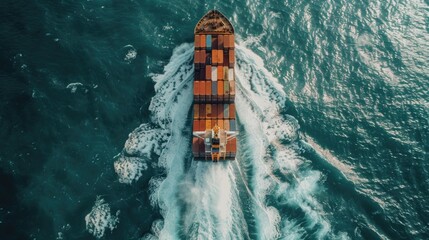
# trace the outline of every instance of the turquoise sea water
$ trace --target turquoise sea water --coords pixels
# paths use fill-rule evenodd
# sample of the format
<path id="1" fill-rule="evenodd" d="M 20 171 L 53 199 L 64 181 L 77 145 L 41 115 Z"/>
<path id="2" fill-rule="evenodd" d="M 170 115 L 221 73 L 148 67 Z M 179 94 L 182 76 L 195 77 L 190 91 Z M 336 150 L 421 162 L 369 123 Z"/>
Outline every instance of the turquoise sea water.
<path id="1" fill-rule="evenodd" d="M 0 35 L 0 239 L 9 239 L 206 239 L 429 239 L 429 69 L 429 3 L 425 1 L 402 0 L 392 1 L 200 1 L 6 1 L 0 3 L 1 22 Z M 192 162 L 190 155 L 190 106 L 192 99 L 193 29 L 199 18 L 212 8 L 218 9 L 231 20 L 236 32 L 237 113 L 240 123 L 239 155 L 237 161 L 217 164 Z"/>

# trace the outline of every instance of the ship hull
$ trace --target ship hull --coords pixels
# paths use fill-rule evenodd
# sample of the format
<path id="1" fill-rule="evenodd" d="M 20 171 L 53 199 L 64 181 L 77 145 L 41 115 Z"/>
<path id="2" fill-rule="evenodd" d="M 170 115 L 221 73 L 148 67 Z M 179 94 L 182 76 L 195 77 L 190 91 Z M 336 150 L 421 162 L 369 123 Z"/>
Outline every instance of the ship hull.
<path id="1" fill-rule="evenodd" d="M 195 37 L 195 48 L 194 61 L 195 69 L 193 87 L 194 100 L 193 103 L 193 130 L 192 149 L 194 160 L 208 160 L 212 161 L 229 160 L 234 160 L 237 152 L 237 141 L 236 137 L 238 133 L 237 126 L 235 106 L 235 54 L 234 31 L 232 26 L 228 20 L 218 11 L 212 10 L 203 17 L 198 23 L 194 31 Z"/>

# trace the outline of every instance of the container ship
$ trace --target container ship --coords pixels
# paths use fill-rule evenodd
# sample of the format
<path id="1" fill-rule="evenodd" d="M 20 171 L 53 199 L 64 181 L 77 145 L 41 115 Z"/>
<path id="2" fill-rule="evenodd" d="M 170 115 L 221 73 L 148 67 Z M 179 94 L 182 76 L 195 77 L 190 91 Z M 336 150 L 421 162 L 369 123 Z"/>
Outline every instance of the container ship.
<path id="1" fill-rule="evenodd" d="M 217 10 L 211 10 L 199 20 L 194 30 L 195 44 L 194 61 L 195 69 L 193 87 L 194 100 L 193 101 L 193 130 L 192 149 L 194 160 L 204 160 L 217 162 L 224 160 L 234 160 L 237 152 L 237 126 L 235 106 L 235 85 L 234 66 L 235 62 L 234 37 L 234 31 L 233 27 L 226 17 Z"/>

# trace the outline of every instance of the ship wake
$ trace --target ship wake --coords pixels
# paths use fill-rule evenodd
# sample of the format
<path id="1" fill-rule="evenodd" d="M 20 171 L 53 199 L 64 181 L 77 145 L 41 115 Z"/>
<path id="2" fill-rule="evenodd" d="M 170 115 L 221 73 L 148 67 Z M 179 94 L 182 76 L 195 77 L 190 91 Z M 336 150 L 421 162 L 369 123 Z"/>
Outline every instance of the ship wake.
<path id="1" fill-rule="evenodd" d="M 217 163 L 192 161 L 191 144 L 191 116 L 193 73 L 193 44 L 182 44 L 174 50 L 169 63 L 165 66 L 163 74 L 153 75 L 156 94 L 152 99 L 150 107 L 152 120 L 150 124 L 143 124 L 130 134 L 124 149 L 115 162 L 115 169 L 121 182 L 130 184 L 145 174 L 150 174 L 146 169 L 150 168 L 161 174 L 150 177 L 150 199 L 154 210 L 158 210 L 163 218 L 153 222 L 151 232 L 144 235 L 144 239 L 254 239 L 275 239 L 279 238 L 298 239 L 309 237 L 324 238 L 333 236 L 329 222 L 324 216 L 322 206 L 315 197 L 321 189 L 322 174 L 312 169 L 301 155 L 303 150 L 297 140 L 299 125 L 293 117 L 282 113 L 285 107 L 286 95 L 278 81 L 265 69 L 262 59 L 244 46 L 236 45 L 237 64 L 236 68 L 237 90 L 236 102 L 238 119 L 240 123 L 239 149 L 237 160 Z"/>

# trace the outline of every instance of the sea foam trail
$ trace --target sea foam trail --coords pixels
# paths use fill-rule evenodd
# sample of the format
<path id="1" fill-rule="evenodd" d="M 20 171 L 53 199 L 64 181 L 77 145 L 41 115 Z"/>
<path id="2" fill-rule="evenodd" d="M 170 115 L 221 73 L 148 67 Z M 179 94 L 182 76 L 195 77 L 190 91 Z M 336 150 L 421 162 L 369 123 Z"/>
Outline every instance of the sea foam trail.
<path id="1" fill-rule="evenodd" d="M 213 163 L 192 161 L 190 145 L 189 113 L 192 105 L 193 53 L 193 44 L 183 44 L 174 50 L 169 63 L 165 66 L 163 74 L 153 75 L 156 93 L 151 102 L 152 124 L 144 124 L 131 133 L 124 149 L 115 166 L 122 182 L 131 183 L 143 175 L 148 165 L 163 170 L 165 174 L 150 179 L 150 200 L 155 209 L 159 208 L 162 218 L 153 222 L 151 233 L 144 235 L 144 239 L 249 239 L 251 235 L 258 239 L 275 239 L 282 238 L 299 239 L 305 237 L 323 238 L 332 236 L 329 222 L 323 216 L 323 209 L 314 197 L 318 190 L 322 177 L 321 173 L 307 168 L 300 156 L 301 150 L 297 141 L 298 123 L 293 117 L 279 114 L 287 97 L 278 81 L 264 67 L 262 59 L 245 47 L 238 44 L 236 53 L 237 61 L 236 73 L 237 77 L 237 113 L 242 126 L 240 136 L 240 152 L 236 162 Z M 251 214 L 245 218 L 243 209 L 251 208 Z M 246 199 L 250 206 L 242 204 L 242 198 Z M 155 154 L 159 156 L 158 160 L 149 157 Z M 247 190 L 240 186 L 240 182 L 245 183 Z M 290 211 L 298 214 L 288 215 Z M 137 167 L 138 171 L 130 168 Z"/>
<path id="2" fill-rule="evenodd" d="M 302 149 L 297 141 L 299 125 L 296 119 L 289 115 L 281 114 L 286 99 L 286 95 L 277 79 L 265 68 L 262 59 L 243 45 L 236 45 L 237 65 L 236 69 L 237 81 L 237 96 L 236 100 L 238 116 L 244 131 L 240 133 L 242 139 L 240 146 L 244 156 L 249 156 L 245 160 L 251 162 L 244 165 L 250 166 L 249 184 L 257 202 L 254 207 L 257 234 L 259 239 L 275 239 L 279 238 L 294 239 L 301 239 L 306 237 L 319 238 L 342 238 L 347 236 L 335 236 L 331 229 L 329 221 L 324 217 L 322 206 L 314 196 L 320 191 L 322 178 L 322 174 L 318 171 L 312 170 L 301 156 Z"/>
<path id="3" fill-rule="evenodd" d="M 181 239 L 186 238 L 195 239 L 199 238 L 208 239 L 248 239 L 246 224 L 241 210 L 234 170 L 230 162 L 214 164 L 207 162 L 193 162 L 190 150 L 190 140 L 191 134 L 189 114 L 192 102 L 193 66 L 193 44 L 183 44 L 174 50 L 169 63 L 165 66 L 163 74 L 153 75 L 156 93 L 151 102 L 150 107 L 152 124 L 143 124 L 131 133 L 127 141 L 123 152 L 115 163 L 115 168 L 121 182 L 131 183 L 143 175 L 148 165 L 162 170 L 166 173 L 161 177 L 153 177 L 150 181 L 150 200 L 154 208 L 159 208 L 163 218 L 153 222 L 151 232 L 143 237 L 147 239 Z M 154 155 L 159 155 L 158 161 L 149 157 Z M 142 163 L 136 162 L 137 158 Z"/>

